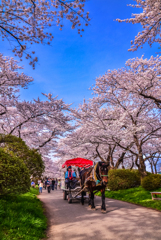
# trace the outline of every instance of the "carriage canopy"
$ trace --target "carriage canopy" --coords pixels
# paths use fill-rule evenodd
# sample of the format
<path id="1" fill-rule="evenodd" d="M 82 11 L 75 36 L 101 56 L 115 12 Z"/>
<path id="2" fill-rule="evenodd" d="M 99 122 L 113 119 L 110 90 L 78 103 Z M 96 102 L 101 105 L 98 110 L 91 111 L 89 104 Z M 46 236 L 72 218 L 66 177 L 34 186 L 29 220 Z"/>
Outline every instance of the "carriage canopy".
<path id="1" fill-rule="evenodd" d="M 81 158 L 76 158 L 68 160 L 62 165 L 62 168 L 65 168 L 66 165 L 67 167 L 70 166 L 85 167 L 85 168 L 88 167 L 93 166 L 93 161 Z"/>

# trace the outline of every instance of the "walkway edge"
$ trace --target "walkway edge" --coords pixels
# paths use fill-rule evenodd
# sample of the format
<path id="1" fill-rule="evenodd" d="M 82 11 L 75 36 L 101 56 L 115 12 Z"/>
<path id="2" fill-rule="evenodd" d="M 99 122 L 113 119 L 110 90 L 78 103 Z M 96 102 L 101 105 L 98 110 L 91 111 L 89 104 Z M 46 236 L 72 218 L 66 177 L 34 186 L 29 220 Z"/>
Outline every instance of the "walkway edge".
<path id="1" fill-rule="evenodd" d="M 51 223 L 49 215 L 49 210 L 46 204 L 42 201 L 41 200 L 39 197 L 41 195 L 37 195 L 37 197 L 40 201 L 42 205 L 43 211 L 44 214 L 47 219 L 47 227 L 45 231 L 45 233 L 46 237 L 41 239 L 42 240 L 47 240 L 49 236 L 48 237 L 48 232 L 51 225 Z"/>
<path id="2" fill-rule="evenodd" d="M 153 211 L 161 212 L 161 210 L 156 209 L 154 208 L 143 206 L 139 204 L 126 201 L 118 199 L 112 198 L 110 198 L 106 197 L 106 199 L 114 200 L 122 202 L 124 202 L 132 204 L 136 206 L 142 207 L 148 209 L 155 210 Z M 98 197 L 102 197 L 97 195 L 96 195 Z M 157 200 L 156 199 L 156 201 L 157 201 Z"/>

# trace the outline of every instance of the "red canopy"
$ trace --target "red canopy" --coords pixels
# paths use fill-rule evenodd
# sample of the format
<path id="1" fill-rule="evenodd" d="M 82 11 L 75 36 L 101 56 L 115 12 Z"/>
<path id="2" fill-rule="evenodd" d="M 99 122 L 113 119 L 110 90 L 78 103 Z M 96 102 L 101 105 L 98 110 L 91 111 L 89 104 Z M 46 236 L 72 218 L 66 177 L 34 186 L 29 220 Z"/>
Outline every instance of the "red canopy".
<path id="1" fill-rule="evenodd" d="M 87 167 L 93 166 L 93 161 L 81 158 L 73 158 L 75 159 L 67 160 L 62 166 L 63 169 L 66 165 L 67 167 L 70 166 L 85 167 Z"/>

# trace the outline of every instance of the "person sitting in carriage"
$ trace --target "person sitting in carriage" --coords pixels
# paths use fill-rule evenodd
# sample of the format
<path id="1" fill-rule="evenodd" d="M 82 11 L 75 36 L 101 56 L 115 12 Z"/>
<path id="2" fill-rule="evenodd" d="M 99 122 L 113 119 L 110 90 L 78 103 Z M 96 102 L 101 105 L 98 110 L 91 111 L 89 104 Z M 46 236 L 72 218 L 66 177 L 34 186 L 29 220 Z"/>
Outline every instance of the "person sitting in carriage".
<path id="1" fill-rule="evenodd" d="M 73 170 L 72 172 L 72 168 L 70 165 L 67 169 L 66 173 L 65 174 L 65 183 L 67 184 L 68 188 L 75 188 L 76 182 L 77 182 L 76 178 L 76 174 Z"/>

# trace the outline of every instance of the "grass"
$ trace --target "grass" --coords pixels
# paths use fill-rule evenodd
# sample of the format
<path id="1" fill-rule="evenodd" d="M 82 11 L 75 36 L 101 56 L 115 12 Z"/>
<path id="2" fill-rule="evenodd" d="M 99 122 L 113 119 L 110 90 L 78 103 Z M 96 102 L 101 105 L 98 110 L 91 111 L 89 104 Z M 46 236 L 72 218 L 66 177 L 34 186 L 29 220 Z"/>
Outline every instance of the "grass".
<path id="1" fill-rule="evenodd" d="M 122 190 L 114 191 L 106 191 L 105 194 L 106 197 L 109 198 L 115 199 L 132 203 L 140 205 L 148 208 L 152 208 L 161 211 L 161 200 L 152 200 L 151 194 L 150 191 L 148 191 L 144 190 L 141 186 L 139 187 Z M 154 191 L 161 192 L 161 188 L 160 188 Z M 101 193 L 99 192 L 96 194 L 99 196 L 101 196 Z"/>
<path id="2" fill-rule="evenodd" d="M 37 196 L 39 190 L 31 188 L 29 193 L 18 195 L 11 195 L 0 197 L 0 239 L 3 240 L 38 240 L 44 237 L 45 237 L 45 233 L 44 233 L 47 226 L 47 220 L 43 212 L 42 204 L 38 198 L 37 200 L 36 194 Z"/>

